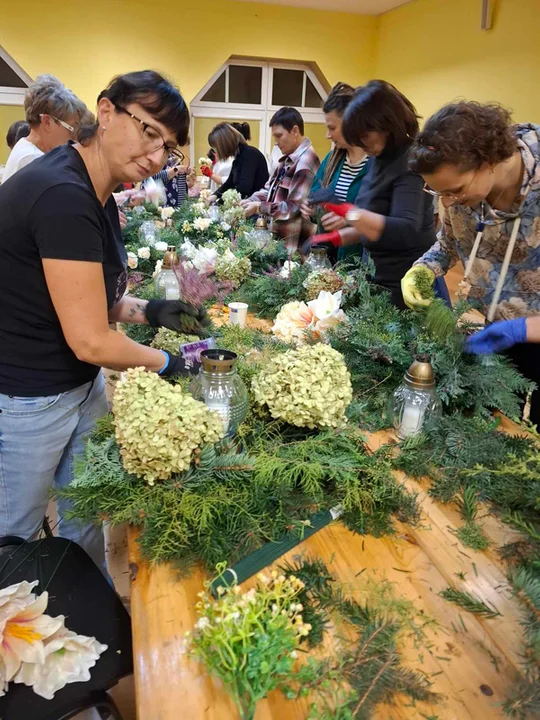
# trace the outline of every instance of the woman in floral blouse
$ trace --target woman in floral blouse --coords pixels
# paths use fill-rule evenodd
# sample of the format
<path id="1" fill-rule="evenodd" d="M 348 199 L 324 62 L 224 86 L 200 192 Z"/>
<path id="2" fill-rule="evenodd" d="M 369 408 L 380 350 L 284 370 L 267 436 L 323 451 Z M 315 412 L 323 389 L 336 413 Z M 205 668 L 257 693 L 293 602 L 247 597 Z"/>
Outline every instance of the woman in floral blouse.
<path id="1" fill-rule="evenodd" d="M 523 374 L 540 385 L 540 345 L 533 344 L 532 329 L 536 321 L 526 320 L 540 314 L 540 126 L 529 124 L 513 125 L 508 111 L 498 105 L 469 102 L 458 102 L 444 107 L 429 119 L 411 151 L 410 168 L 424 176 L 426 192 L 439 196 L 446 210 L 443 228 L 438 240 L 415 264 L 402 279 L 404 301 L 412 308 L 426 303 L 415 288 L 415 277 L 420 268 L 429 270 L 433 278 L 443 276 L 459 259 L 463 262 L 469 299 L 486 315 L 488 323 L 498 320 L 468 342 L 470 352 L 493 352 L 506 351 Z M 531 420 L 540 425 L 540 390 L 532 394 Z"/>

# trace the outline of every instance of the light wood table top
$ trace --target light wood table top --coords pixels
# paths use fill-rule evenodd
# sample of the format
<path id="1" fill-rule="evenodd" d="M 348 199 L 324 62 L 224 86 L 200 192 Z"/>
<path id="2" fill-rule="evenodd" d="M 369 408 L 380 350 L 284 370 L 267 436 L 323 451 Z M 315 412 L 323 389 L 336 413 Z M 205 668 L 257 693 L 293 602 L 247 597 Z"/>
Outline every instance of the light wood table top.
<path id="1" fill-rule="evenodd" d="M 375 717 L 379 720 L 421 720 L 426 717 L 441 720 L 496 720 L 505 717 L 497 704 L 503 700 L 516 676 L 523 648 L 519 605 L 512 597 L 503 566 L 495 549 L 482 553 L 463 546 L 451 531 L 463 523 L 454 508 L 437 504 L 415 480 L 404 478 L 406 486 L 420 495 L 421 519 L 418 527 L 397 524 L 397 535 L 381 538 L 355 535 L 337 521 L 327 526 L 286 554 L 278 563 L 304 555 L 321 557 L 333 574 L 353 592 L 359 572 L 366 568 L 364 577 L 385 578 L 395 583 L 400 594 L 412 601 L 418 611 L 437 621 L 437 625 L 426 628 L 429 648 L 417 648 L 409 641 L 401 648 L 405 665 L 432 674 L 433 690 L 444 697 L 439 704 L 418 703 L 414 708 L 408 698 L 397 696 L 393 706 L 380 706 Z M 136 530 L 129 529 L 129 543 L 136 692 L 138 720 L 236 720 L 238 713 L 225 691 L 205 673 L 202 667 L 181 651 L 185 631 L 192 629 L 196 618 L 197 593 L 203 588 L 204 574 L 198 569 L 183 579 L 168 565 L 151 567 L 139 557 Z M 308 715 L 308 700 L 288 701 L 277 691 L 259 704 L 255 720 L 302 720 Z M 497 608 L 503 616 L 485 620 L 465 612 L 441 598 L 438 593 L 450 584 L 471 592 Z M 497 546 L 516 538 L 516 533 L 490 516 L 482 520 L 485 532 Z M 388 433 L 378 433 L 368 438 L 372 450 L 389 439 Z M 252 578 L 243 585 L 250 588 L 256 581 Z M 455 573 L 465 573 L 465 581 L 460 581 Z M 507 430 L 516 429 L 505 420 Z"/>

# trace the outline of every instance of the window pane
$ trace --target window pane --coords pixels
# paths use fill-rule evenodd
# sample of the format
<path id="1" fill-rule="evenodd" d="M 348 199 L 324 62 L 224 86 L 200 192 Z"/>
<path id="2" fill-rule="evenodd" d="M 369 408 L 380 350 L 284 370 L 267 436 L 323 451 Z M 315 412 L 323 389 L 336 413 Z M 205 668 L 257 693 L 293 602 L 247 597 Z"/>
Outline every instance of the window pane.
<path id="1" fill-rule="evenodd" d="M 225 102 L 225 70 L 209 89 L 206 93 L 201 99 L 202 101 L 213 102 Z"/>
<path id="2" fill-rule="evenodd" d="M 316 108 L 322 107 L 323 101 L 315 87 L 309 77 L 306 77 L 306 88 L 305 103 L 305 107 Z"/>
<path id="3" fill-rule="evenodd" d="M 27 87 L 26 83 L 22 80 L 2 58 L 0 58 L 0 86 L 6 87 L 23 88 Z"/>
<path id="4" fill-rule="evenodd" d="M 262 72 L 262 67 L 241 66 L 231 65 L 229 68 L 229 103 L 238 103 L 261 104 Z"/>
<path id="5" fill-rule="evenodd" d="M 304 72 L 299 70 L 279 69 L 273 69 L 272 105 L 281 106 L 301 106 L 302 102 L 302 92 Z"/>

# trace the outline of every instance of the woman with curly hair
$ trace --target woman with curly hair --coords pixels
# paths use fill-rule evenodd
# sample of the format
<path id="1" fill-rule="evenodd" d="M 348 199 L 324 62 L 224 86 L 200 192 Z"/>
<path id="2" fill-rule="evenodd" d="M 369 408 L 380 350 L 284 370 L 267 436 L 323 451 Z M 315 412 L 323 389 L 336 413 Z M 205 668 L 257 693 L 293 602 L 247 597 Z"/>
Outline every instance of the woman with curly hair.
<path id="1" fill-rule="evenodd" d="M 445 106 L 428 120 L 411 151 L 410 168 L 424 177 L 426 192 L 439 197 L 446 210 L 443 228 L 438 240 L 403 277 L 402 289 L 405 302 L 412 308 L 427 304 L 416 288 L 415 279 L 419 272 L 428 273 L 432 279 L 443 276 L 459 259 L 464 263 L 469 296 L 486 315 L 489 326 L 469 340 L 468 347 L 471 352 L 496 352 L 508 350 L 511 358 L 524 375 L 540 384 L 540 347 L 524 345 L 536 338 L 534 317 L 540 314 L 540 126 L 529 124 L 513 125 L 509 111 L 497 105 L 472 102 L 458 102 Z M 535 391 L 531 406 L 531 421 L 540 424 L 540 392 Z"/>

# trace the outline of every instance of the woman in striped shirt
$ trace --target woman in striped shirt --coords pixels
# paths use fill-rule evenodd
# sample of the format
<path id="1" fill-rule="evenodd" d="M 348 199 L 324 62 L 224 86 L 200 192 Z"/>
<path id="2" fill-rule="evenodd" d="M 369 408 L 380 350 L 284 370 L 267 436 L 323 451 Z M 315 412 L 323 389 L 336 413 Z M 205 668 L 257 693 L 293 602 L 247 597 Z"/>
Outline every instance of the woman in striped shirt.
<path id="1" fill-rule="evenodd" d="M 312 192 L 328 186 L 333 189 L 336 196 L 343 202 L 354 203 L 364 176 L 367 170 L 368 157 L 362 148 L 347 144 L 341 132 L 342 118 L 346 108 L 353 96 L 354 88 L 344 83 L 337 83 L 331 91 L 323 107 L 328 138 L 334 143 L 334 147 L 324 158 L 314 180 Z M 342 259 L 348 255 L 362 253 L 363 248 L 360 244 L 359 234 L 352 228 L 345 228 L 339 231 L 342 235 L 351 237 L 352 246 L 338 248 L 337 259 Z M 303 209 L 303 216 L 308 218 L 314 209 L 304 204 Z M 324 233 L 324 228 L 318 227 L 317 232 Z M 337 260 L 335 254 L 332 260 Z"/>

